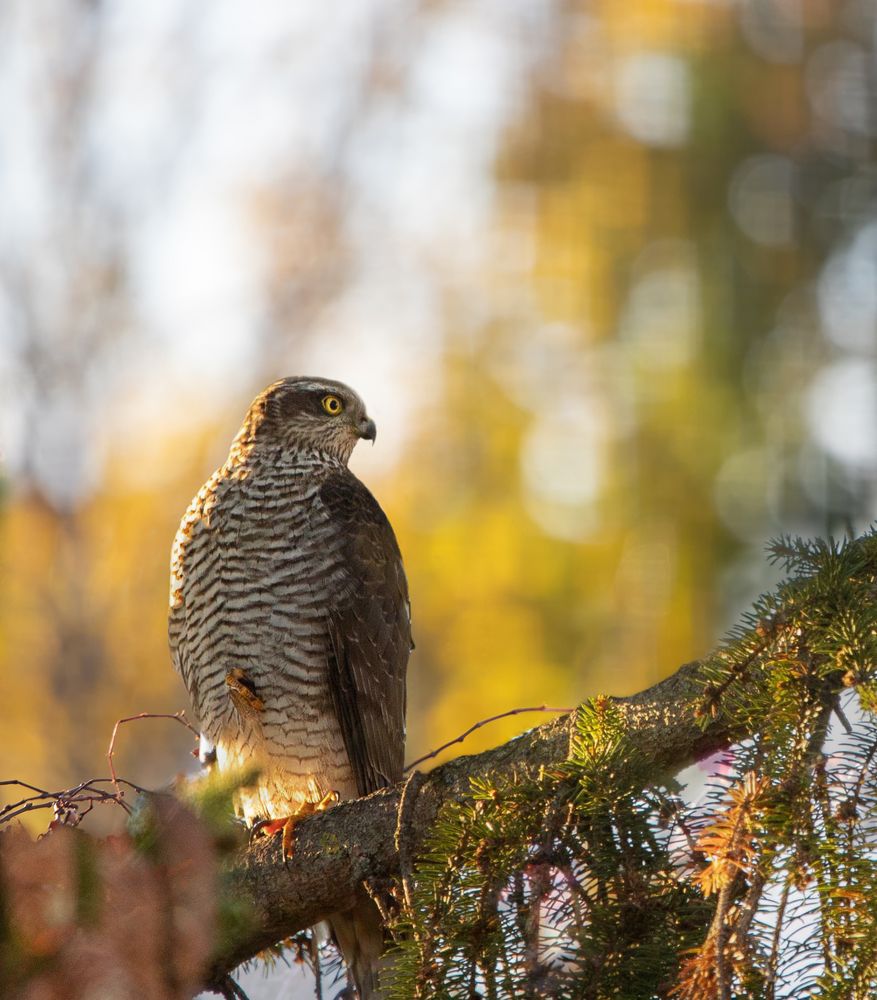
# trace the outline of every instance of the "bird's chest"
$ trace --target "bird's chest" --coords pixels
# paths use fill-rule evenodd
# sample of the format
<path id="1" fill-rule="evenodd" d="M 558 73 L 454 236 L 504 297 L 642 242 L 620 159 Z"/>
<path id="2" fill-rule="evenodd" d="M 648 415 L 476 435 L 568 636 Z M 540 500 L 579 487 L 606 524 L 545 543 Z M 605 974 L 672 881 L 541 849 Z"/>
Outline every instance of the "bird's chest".
<path id="1" fill-rule="evenodd" d="M 230 607 L 247 606 L 246 598 L 259 595 L 263 609 L 269 611 L 278 622 L 284 616 L 308 616 L 319 609 L 324 611 L 331 599 L 341 568 L 340 550 L 330 524 L 320 503 L 316 486 L 288 477 L 274 484 L 261 482 L 252 485 L 226 514 L 220 527 L 225 571 L 222 592 Z"/>
<path id="2" fill-rule="evenodd" d="M 214 729 L 233 727 L 240 722 L 234 702 L 228 698 L 228 679 L 235 676 L 250 684 L 267 709 L 282 703 L 284 714 L 302 714 L 291 701 L 297 695 L 316 696 L 316 687 L 325 685 L 327 646 L 327 613 L 344 575 L 341 554 L 319 503 L 317 486 L 296 477 L 248 482 L 207 512 L 189 558 L 190 569 L 186 581 L 186 605 L 190 636 L 202 673 L 203 702 L 200 715 Z"/>

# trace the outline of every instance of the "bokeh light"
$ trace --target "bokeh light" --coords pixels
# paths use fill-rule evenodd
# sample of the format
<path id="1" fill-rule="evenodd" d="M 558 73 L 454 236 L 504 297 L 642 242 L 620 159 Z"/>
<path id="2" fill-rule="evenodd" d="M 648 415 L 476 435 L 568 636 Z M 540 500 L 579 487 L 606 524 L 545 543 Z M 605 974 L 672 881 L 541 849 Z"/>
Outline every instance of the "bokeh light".
<path id="1" fill-rule="evenodd" d="M 167 559 L 176 524 L 193 493 L 223 457 L 250 398 L 276 376 L 300 372 L 340 377 L 361 391 L 380 430 L 375 448 L 357 450 L 351 465 L 377 494 L 397 529 L 411 582 L 417 648 L 411 663 L 409 757 L 426 752 L 481 718 L 524 704 L 573 703 L 599 691 L 634 692 L 708 649 L 752 596 L 772 583 L 762 547 L 777 532 L 827 535 L 862 530 L 877 514 L 877 90 L 874 76 L 877 10 L 866 2 L 653 0 L 630 5 L 608 0 L 373 0 L 326 9 L 304 1 L 250 6 L 216 0 L 208 18 L 178 0 L 137 5 L 115 0 L 11 0 L 0 8 L 0 488 L 0 659 L 15 688 L 1 711 L 3 772 L 60 788 L 101 771 L 114 719 L 143 710 L 174 711 L 186 703 L 166 650 Z M 118 764 L 140 783 L 159 785 L 192 765 L 186 738 L 156 723 L 126 733 Z M 464 749 L 496 743 L 536 720 L 517 717 L 479 731 Z"/>

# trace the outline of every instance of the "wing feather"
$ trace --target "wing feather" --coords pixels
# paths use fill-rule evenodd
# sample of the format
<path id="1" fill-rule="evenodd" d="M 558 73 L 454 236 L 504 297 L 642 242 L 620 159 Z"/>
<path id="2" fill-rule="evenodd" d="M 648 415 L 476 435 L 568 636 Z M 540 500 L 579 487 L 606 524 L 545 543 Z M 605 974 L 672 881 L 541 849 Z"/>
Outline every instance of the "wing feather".
<path id="1" fill-rule="evenodd" d="M 321 501 L 344 541 L 346 583 L 328 611 L 330 685 L 335 711 L 361 796 L 402 778 L 406 711 L 405 677 L 411 642 L 407 584 L 395 536 L 387 518 L 367 488 L 347 471 L 329 476 L 320 491 Z"/>

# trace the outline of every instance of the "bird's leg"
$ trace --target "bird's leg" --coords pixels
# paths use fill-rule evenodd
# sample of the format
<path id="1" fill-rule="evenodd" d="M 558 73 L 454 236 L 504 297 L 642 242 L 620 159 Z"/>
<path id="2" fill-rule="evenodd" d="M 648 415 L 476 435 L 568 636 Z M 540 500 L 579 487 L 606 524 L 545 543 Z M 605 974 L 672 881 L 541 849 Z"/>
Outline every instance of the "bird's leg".
<path id="1" fill-rule="evenodd" d="M 318 801 L 304 801 L 297 811 L 290 816 L 267 820 L 261 820 L 254 824 L 253 831 L 266 836 L 272 836 L 282 831 L 282 855 L 285 862 L 291 858 L 294 852 L 294 833 L 296 825 L 304 819 L 313 814 L 324 811 L 336 803 L 340 797 L 338 791 L 329 791 Z"/>

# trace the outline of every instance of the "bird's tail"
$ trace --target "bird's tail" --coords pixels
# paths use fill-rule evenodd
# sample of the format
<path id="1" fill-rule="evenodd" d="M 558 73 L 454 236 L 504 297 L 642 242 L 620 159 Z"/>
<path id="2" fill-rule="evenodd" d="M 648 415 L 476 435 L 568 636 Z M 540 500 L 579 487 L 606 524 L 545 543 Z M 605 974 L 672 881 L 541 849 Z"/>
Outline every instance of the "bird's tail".
<path id="1" fill-rule="evenodd" d="M 362 889 L 357 903 L 349 910 L 332 916 L 330 923 L 335 938 L 357 990 L 359 1000 L 379 1000 L 383 996 L 379 981 L 382 955 L 385 947 L 383 926 L 379 910 L 371 898 Z"/>

